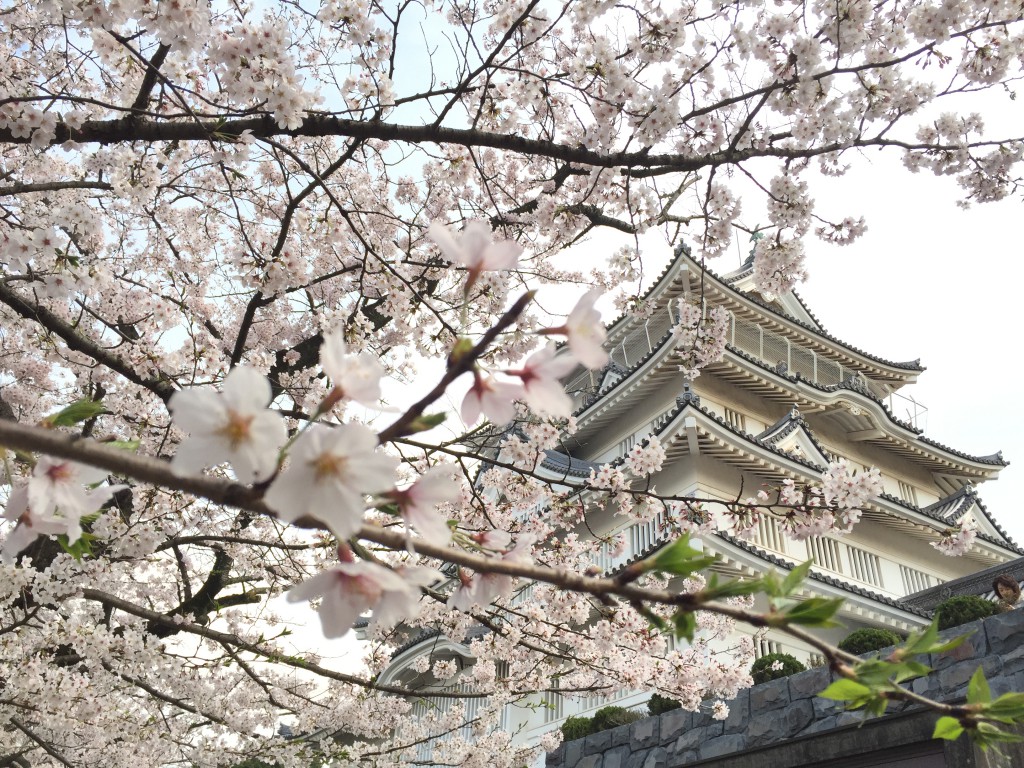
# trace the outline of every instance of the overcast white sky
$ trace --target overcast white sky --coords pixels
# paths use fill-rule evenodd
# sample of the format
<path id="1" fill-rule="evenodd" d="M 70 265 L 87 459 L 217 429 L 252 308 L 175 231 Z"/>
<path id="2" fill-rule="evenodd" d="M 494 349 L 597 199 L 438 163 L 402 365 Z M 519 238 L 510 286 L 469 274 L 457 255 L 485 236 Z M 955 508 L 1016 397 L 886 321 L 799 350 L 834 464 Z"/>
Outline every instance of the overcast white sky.
<path id="1" fill-rule="evenodd" d="M 858 243 L 842 248 L 810 243 L 810 279 L 799 291 L 827 330 L 851 344 L 891 360 L 920 359 L 927 369 L 916 384 L 903 390 L 928 407 L 926 435 L 956 449 L 982 456 L 1000 450 L 1011 463 L 997 480 L 978 489 L 988 509 L 1017 542 L 1024 544 L 1024 515 L 1020 512 L 1024 481 L 1024 429 L 1020 289 L 1023 272 L 1020 198 L 962 209 L 955 204 L 960 192 L 954 180 L 905 172 L 896 156 L 864 156 L 847 178 L 823 181 L 815 187 L 822 211 L 834 203 L 868 218 L 868 232 Z"/>

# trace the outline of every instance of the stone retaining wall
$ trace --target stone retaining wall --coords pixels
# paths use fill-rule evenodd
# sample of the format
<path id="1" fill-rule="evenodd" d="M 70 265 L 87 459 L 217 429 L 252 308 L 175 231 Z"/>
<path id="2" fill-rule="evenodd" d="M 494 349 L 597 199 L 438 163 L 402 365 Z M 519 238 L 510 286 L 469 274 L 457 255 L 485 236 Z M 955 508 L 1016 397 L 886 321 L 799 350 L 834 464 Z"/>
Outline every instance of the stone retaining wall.
<path id="1" fill-rule="evenodd" d="M 678 768 L 732 756 L 793 741 L 846 731 L 863 723 L 863 714 L 843 711 L 839 704 L 816 696 L 836 678 L 827 668 L 817 668 L 746 689 L 728 703 L 731 711 L 725 721 L 716 721 L 706 712 L 672 711 L 564 744 L 547 756 L 547 768 Z M 987 618 L 943 633 L 943 638 L 974 631 L 970 638 L 957 649 L 922 660 L 936 671 L 911 683 L 913 691 L 947 703 L 964 700 L 968 681 L 981 663 L 994 697 L 1009 691 L 1024 691 L 1024 609 Z M 901 702 L 891 706 L 883 721 L 916 711 Z M 967 765 L 964 757 L 946 765 Z M 1024 767 L 1024 754 L 1019 761 L 1006 764 Z M 972 765 L 990 764 L 968 761 Z M 876 743 L 876 749 L 888 746 Z"/>

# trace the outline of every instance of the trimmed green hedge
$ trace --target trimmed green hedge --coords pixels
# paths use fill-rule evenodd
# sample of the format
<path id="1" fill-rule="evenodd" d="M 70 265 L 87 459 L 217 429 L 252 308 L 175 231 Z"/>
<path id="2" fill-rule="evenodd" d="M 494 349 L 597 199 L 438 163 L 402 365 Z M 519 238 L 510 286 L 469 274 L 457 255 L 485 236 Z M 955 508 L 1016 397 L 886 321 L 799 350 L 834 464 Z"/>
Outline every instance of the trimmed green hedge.
<path id="1" fill-rule="evenodd" d="M 790 654 L 778 653 L 773 653 L 761 657 L 754 662 L 751 668 L 751 675 L 755 684 L 759 684 L 794 674 L 805 670 L 806 668 L 803 664 Z M 772 669 L 772 665 L 776 662 L 781 662 L 781 669 Z"/>
<path id="2" fill-rule="evenodd" d="M 862 628 L 851 633 L 837 645 L 840 649 L 856 655 L 861 655 L 903 642 L 901 636 L 891 630 L 875 628 Z"/>
<path id="3" fill-rule="evenodd" d="M 595 733 L 631 723 L 646 717 L 645 713 L 627 709 L 620 706 L 609 706 L 600 709 L 595 712 L 593 717 L 570 717 L 565 720 L 561 727 L 563 738 L 566 742 L 582 738 Z"/>
<path id="4" fill-rule="evenodd" d="M 656 716 L 666 712 L 681 708 L 681 702 L 661 695 L 654 692 L 648 702 L 648 711 L 651 716 Z"/>
<path id="5" fill-rule="evenodd" d="M 938 605 L 935 612 L 938 618 L 938 628 L 942 630 L 958 626 L 971 621 L 993 615 L 998 612 L 997 605 L 979 596 L 967 595 L 962 595 L 949 598 Z"/>

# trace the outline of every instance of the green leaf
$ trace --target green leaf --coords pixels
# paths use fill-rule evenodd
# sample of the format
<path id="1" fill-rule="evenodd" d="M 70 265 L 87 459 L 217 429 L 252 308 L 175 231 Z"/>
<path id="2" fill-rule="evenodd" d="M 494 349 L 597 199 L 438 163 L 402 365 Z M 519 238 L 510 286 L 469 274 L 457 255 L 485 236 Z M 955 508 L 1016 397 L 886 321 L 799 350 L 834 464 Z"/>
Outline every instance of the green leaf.
<path id="1" fill-rule="evenodd" d="M 992 724 L 984 721 L 978 723 L 975 729 L 969 732 L 972 738 L 983 750 L 987 750 L 992 744 L 1001 743 L 1018 743 L 1024 741 L 1024 736 L 1003 730 Z"/>
<path id="2" fill-rule="evenodd" d="M 892 678 L 894 682 L 899 683 L 924 676 L 930 673 L 932 668 L 922 663 L 911 661 L 896 664 L 896 671 Z"/>
<path id="3" fill-rule="evenodd" d="M 68 427 L 103 414 L 108 413 L 100 401 L 96 401 L 89 399 L 81 399 L 71 404 L 54 414 L 49 415 L 42 420 L 43 425 L 49 427 Z"/>
<path id="4" fill-rule="evenodd" d="M 972 676 L 968 686 L 967 700 L 969 704 L 986 704 L 991 702 L 991 693 L 990 688 L 985 678 L 982 667 L 979 667 Z"/>
<path id="5" fill-rule="evenodd" d="M 931 653 L 941 653 L 954 649 L 963 643 L 973 632 L 958 636 L 944 642 L 938 642 L 937 616 L 928 627 L 921 633 L 912 633 L 899 652 L 903 655 L 907 655 Z"/>
<path id="6" fill-rule="evenodd" d="M 1024 693 L 1008 693 L 1002 695 L 987 707 L 984 714 L 988 717 L 1007 723 L 1012 723 L 1024 719 Z"/>
<path id="7" fill-rule="evenodd" d="M 853 680 L 843 678 L 834 682 L 818 695 L 823 698 L 839 701 L 855 701 L 868 698 L 872 695 L 872 689 L 867 686 Z"/>
<path id="8" fill-rule="evenodd" d="M 140 445 L 140 440 L 112 440 L 110 441 L 103 442 L 103 445 L 114 448 L 131 452 L 136 452 Z"/>
<path id="9" fill-rule="evenodd" d="M 684 639 L 692 643 L 696 629 L 696 621 L 692 611 L 679 610 L 673 617 L 674 633 L 676 639 Z"/>
<path id="10" fill-rule="evenodd" d="M 649 563 L 645 570 L 651 570 L 682 577 L 687 577 L 711 565 L 716 561 L 716 557 L 707 555 L 691 546 L 689 534 L 685 534 L 671 544 L 660 551 Z"/>
<path id="11" fill-rule="evenodd" d="M 834 616 L 842 606 L 844 602 L 842 598 L 824 598 L 814 597 L 799 602 L 782 612 L 781 616 L 785 624 L 824 628 L 838 626 L 838 622 L 834 621 Z"/>
<path id="12" fill-rule="evenodd" d="M 59 535 L 56 539 L 63 550 L 77 561 L 81 561 L 84 556 L 90 556 L 93 554 L 91 544 L 97 537 L 84 531 L 74 544 L 69 543 L 69 539 L 67 535 Z"/>
<path id="13" fill-rule="evenodd" d="M 712 573 L 709 578 L 705 587 L 700 593 L 703 599 L 710 600 L 748 595 L 760 591 L 763 586 L 761 579 L 742 579 L 728 580 L 720 583 L 717 574 Z"/>
<path id="14" fill-rule="evenodd" d="M 630 605 L 639 613 L 659 632 L 666 632 L 669 626 L 668 622 L 662 617 L 658 615 L 641 603 L 637 602 Z"/>
<path id="15" fill-rule="evenodd" d="M 439 425 L 444 422 L 447 414 L 443 413 L 428 414 L 422 415 L 414 419 L 410 424 L 408 429 L 410 434 L 427 431 Z"/>
<path id="16" fill-rule="evenodd" d="M 964 728 L 956 718 L 948 716 L 942 716 L 936 723 L 932 738 L 934 739 L 955 740 L 963 733 Z"/>
<path id="17" fill-rule="evenodd" d="M 780 596 L 791 596 L 808 575 L 809 571 L 813 564 L 813 560 L 809 560 L 804 562 L 792 569 L 782 582 L 780 589 Z"/>
<path id="18" fill-rule="evenodd" d="M 765 594 L 771 597 L 777 597 L 781 596 L 781 583 L 777 574 L 773 571 L 768 571 L 762 576 L 761 580 Z"/>

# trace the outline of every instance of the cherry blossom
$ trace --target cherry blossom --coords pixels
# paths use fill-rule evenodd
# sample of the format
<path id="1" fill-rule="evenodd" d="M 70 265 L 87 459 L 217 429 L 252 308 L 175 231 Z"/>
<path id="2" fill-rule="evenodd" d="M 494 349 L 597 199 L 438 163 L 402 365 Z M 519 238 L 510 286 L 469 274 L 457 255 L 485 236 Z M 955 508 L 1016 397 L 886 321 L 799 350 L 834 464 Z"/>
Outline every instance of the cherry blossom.
<path id="1" fill-rule="evenodd" d="M 272 393 L 269 381 L 250 367 L 240 366 L 228 373 L 220 394 L 197 388 L 176 392 L 168 402 L 175 424 L 191 433 L 175 454 L 172 466 L 180 474 L 192 474 L 206 467 L 229 461 L 241 482 L 261 482 L 269 478 L 277 468 L 278 454 L 287 439 L 286 429 L 281 416 L 267 409 Z"/>
<path id="2" fill-rule="evenodd" d="M 510 375 L 521 378 L 523 390 L 523 398 L 532 410 L 541 415 L 557 417 L 568 417 L 572 410 L 572 401 L 559 380 L 575 369 L 576 363 L 569 355 L 557 355 L 556 345 L 550 344 L 529 357 L 524 363 L 522 369 L 506 371 Z"/>
<path id="3" fill-rule="evenodd" d="M 372 354 L 364 351 L 357 354 L 349 354 L 342 330 L 336 329 L 325 334 L 323 343 L 320 350 L 320 365 L 331 381 L 334 388 L 328 396 L 328 402 L 332 403 L 344 399 L 350 399 L 367 406 L 375 406 L 381 397 L 381 379 L 385 372 L 384 368 Z"/>
<path id="4" fill-rule="evenodd" d="M 35 514 L 30 509 L 28 503 L 28 489 L 26 485 L 21 485 L 11 490 L 3 515 L 5 519 L 17 523 L 16 527 L 7 536 L 0 551 L 0 559 L 7 563 L 13 563 L 16 555 L 33 542 L 40 534 L 45 536 L 62 534 L 69 535 L 69 541 L 75 541 L 82 532 L 76 518 L 71 525 L 78 530 L 73 540 L 69 531 L 69 521 L 53 517 L 47 517 Z"/>
<path id="5" fill-rule="evenodd" d="M 427 234 L 438 246 L 449 261 L 466 268 L 468 273 L 465 291 L 467 295 L 483 271 L 506 270 L 515 268 L 523 248 L 513 241 L 504 241 L 494 242 L 490 226 L 481 221 L 469 221 L 460 236 L 456 240 L 446 226 L 433 222 L 428 229 Z"/>
<path id="6" fill-rule="evenodd" d="M 291 602 L 301 602 L 321 598 L 321 604 L 318 612 L 324 636 L 328 638 L 338 638 L 348 632 L 362 614 L 384 605 L 384 617 L 389 620 L 412 615 L 411 604 L 415 604 L 420 595 L 416 581 L 422 581 L 423 577 L 412 580 L 375 563 L 353 559 L 322 572 L 289 590 L 286 598 Z"/>
<path id="7" fill-rule="evenodd" d="M 836 185 L 871 152 L 893 154 L 908 169 L 955 180 L 965 205 L 1018 193 L 1024 144 L 1009 122 L 1024 49 L 1019 7 L 997 2 L 694 4 L 576 0 L 555 4 L 441 3 L 430 17 L 431 39 L 445 39 L 451 56 L 407 48 L 420 8 L 340 0 L 320 3 L 10 2 L 0 16 L 4 217 L 0 221 L 0 429 L 32 431 L 33 441 L 58 438 L 67 460 L 25 444 L 5 462 L 3 704 L 5 752 L 28 762 L 83 766 L 402 763 L 415 746 L 420 763 L 496 768 L 538 764 L 537 749 L 514 745 L 501 709 L 534 707 L 554 672 L 567 699 L 582 691 L 662 691 L 696 710 L 707 693 L 723 701 L 745 684 L 753 649 L 724 614 L 699 615 L 694 643 L 671 646 L 624 598 L 612 608 L 563 586 L 625 554 L 627 525 L 707 537 L 719 528 L 747 537 L 770 519 L 792 538 L 846 533 L 878 501 L 870 473 L 834 467 L 823 477 L 796 461 L 791 481 L 758 492 L 718 486 L 726 501 L 673 498 L 675 475 L 656 442 L 620 451 L 617 419 L 596 431 L 588 413 L 580 456 L 563 379 L 585 397 L 613 380 L 580 369 L 606 363 L 597 291 L 624 314 L 608 332 L 630 368 L 648 345 L 617 331 L 660 308 L 647 297 L 675 247 L 725 273 L 737 233 L 756 231 L 751 279 L 765 301 L 803 280 L 807 237 L 842 246 L 869 227 L 852 193 L 829 207 L 817 202 L 817 173 Z M 459 702 L 425 712 L 407 696 L 382 691 L 394 648 L 420 631 L 441 632 L 476 662 L 459 681 L 487 693 L 472 714 Z M 325 627 L 336 636 L 370 610 L 362 671 L 346 683 L 297 636 L 286 640 L 270 599 L 285 585 L 324 604 Z M 706 292 L 682 292 L 674 279 L 670 378 L 692 380 L 721 358 L 735 328 Z M 552 583 L 497 577 L 451 561 L 479 557 L 500 563 L 532 536 L 536 561 L 559 575 Z M 381 424 L 328 426 L 342 400 L 379 407 L 384 370 L 399 416 L 373 415 Z M 131 503 L 110 504 L 106 474 L 80 468 L 103 452 L 132 489 Z M 35 537 L 75 536 L 87 526 L 93 551 L 79 559 L 42 537 L 33 557 L 10 563 Z M 102 413 L 69 426 L 31 427 L 76 400 L 100 401 Z M 970 518 L 932 536 L 953 555 L 970 548 L 978 525 Z M 362 531 L 374 537 L 351 545 L 372 559 L 325 564 L 325 553 Z M 450 495 L 425 467 L 444 462 L 474 478 Z M 566 349 L 536 349 L 551 317 L 565 314 Z M 549 450 L 596 462 L 593 472 L 554 473 Z M 489 340 L 473 360 L 450 355 L 459 340 Z M 201 469 L 224 465 L 247 489 Z M 282 718 L 306 739 L 280 739 Z M 664 586 L 646 576 L 631 585 L 641 591 Z M 475 622 L 485 617 L 496 629 L 480 637 Z M 524 293 L 535 302 L 505 316 Z M 471 370 L 470 393 L 455 390 Z"/>
<path id="8" fill-rule="evenodd" d="M 297 439 L 289 454 L 289 463 L 275 479 L 265 494 L 265 501 L 284 520 L 290 522 L 309 516 L 325 523 L 339 539 L 346 539 L 358 531 L 367 505 L 365 499 L 366 495 L 387 492 L 394 487 L 397 460 L 380 452 L 375 434 L 364 425 L 352 423 L 334 427 L 318 424 L 312 426 Z"/>
<path id="9" fill-rule="evenodd" d="M 391 492 L 389 496 L 395 500 L 406 523 L 426 540 L 437 546 L 445 546 L 451 541 L 452 533 L 444 515 L 436 508 L 440 505 L 455 501 L 460 495 L 460 485 L 450 476 L 450 470 L 443 467 L 433 467 L 423 474 L 408 488 Z"/>
<path id="10" fill-rule="evenodd" d="M 958 525 L 945 531 L 939 541 L 931 542 L 931 546 L 946 555 L 952 557 L 961 556 L 970 551 L 977 537 L 977 522 L 972 513 L 967 513 L 960 521 Z"/>
<path id="11" fill-rule="evenodd" d="M 601 316 L 594 306 L 602 292 L 598 289 L 591 289 L 581 298 L 567 317 L 565 325 L 559 327 L 543 330 L 544 334 L 562 334 L 566 335 L 570 353 L 578 362 L 590 369 L 598 369 L 607 364 L 609 357 L 608 352 L 602 346 L 606 337 L 606 331 L 601 321 Z"/>
<path id="12" fill-rule="evenodd" d="M 474 371 L 474 382 L 462 401 L 460 415 L 466 425 L 471 426 L 483 415 L 496 425 L 506 424 L 514 418 L 516 413 L 514 401 L 523 397 L 525 393 L 522 387 L 511 383 L 497 381 L 492 377 Z"/>

